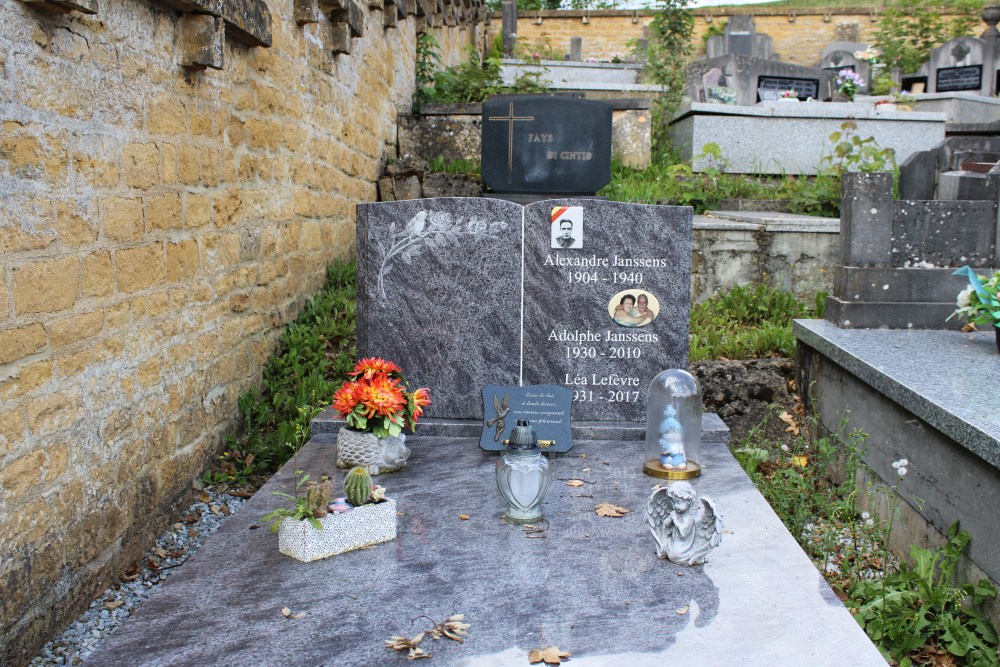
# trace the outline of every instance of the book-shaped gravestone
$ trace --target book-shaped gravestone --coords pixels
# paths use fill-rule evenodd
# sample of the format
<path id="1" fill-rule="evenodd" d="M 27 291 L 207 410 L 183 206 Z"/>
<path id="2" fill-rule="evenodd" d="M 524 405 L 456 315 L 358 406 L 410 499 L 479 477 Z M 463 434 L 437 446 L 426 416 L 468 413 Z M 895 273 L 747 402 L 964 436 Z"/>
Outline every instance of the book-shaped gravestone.
<path id="1" fill-rule="evenodd" d="M 483 389 L 483 429 L 479 446 L 486 451 L 502 451 L 517 420 L 527 419 L 535 431 L 543 452 L 565 452 L 572 448 L 571 422 L 572 392 L 569 388 L 552 385 L 532 385 L 520 387 L 489 384 Z"/>

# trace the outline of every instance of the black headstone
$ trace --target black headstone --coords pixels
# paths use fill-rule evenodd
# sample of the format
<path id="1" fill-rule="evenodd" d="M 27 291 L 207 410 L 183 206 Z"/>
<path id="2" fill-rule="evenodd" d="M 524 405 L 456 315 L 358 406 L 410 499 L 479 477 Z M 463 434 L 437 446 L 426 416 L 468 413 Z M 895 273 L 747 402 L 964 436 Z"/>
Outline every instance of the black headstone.
<path id="1" fill-rule="evenodd" d="M 819 99 L 819 79 L 810 78 L 790 77 L 768 76 L 763 75 L 758 77 L 757 87 L 758 91 L 779 91 L 794 90 L 797 94 L 798 99 L 805 100 L 809 98 Z"/>
<path id="2" fill-rule="evenodd" d="M 972 90 L 980 90 L 982 83 L 982 65 L 973 65 L 969 66 L 944 68 L 938 69 L 936 75 L 936 92 L 948 92 Z"/>
<path id="3" fill-rule="evenodd" d="M 901 90 L 904 92 L 911 92 L 915 84 L 923 84 L 924 88 L 921 92 L 927 92 L 928 77 L 924 76 L 917 76 L 907 77 L 905 76 L 901 78 Z"/>
<path id="4" fill-rule="evenodd" d="M 606 102 L 554 96 L 510 96 L 491 99 L 482 104 L 482 180 L 492 191 L 504 193 L 535 193 L 593 195 L 610 181 L 612 109 Z"/>
<path id="5" fill-rule="evenodd" d="M 837 72 L 838 73 L 842 71 L 849 71 L 854 72 L 856 69 L 854 65 L 845 65 L 841 66 L 824 67 L 823 69 L 829 71 Z"/>

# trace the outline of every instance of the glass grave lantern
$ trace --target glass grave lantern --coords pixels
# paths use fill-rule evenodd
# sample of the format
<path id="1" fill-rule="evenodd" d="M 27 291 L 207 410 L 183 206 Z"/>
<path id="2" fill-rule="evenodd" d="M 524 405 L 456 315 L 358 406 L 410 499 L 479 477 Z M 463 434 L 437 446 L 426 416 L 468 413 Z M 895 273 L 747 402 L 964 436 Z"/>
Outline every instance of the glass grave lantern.
<path id="1" fill-rule="evenodd" d="M 547 458 L 543 455 L 534 430 L 527 420 L 518 419 L 511 433 L 505 449 L 496 464 L 496 479 L 499 492 L 506 504 L 504 519 L 511 523 L 520 524 L 532 523 L 541 519 L 540 507 L 552 480 L 552 472 Z"/>
<path id="2" fill-rule="evenodd" d="M 700 465 L 702 402 L 701 393 L 696 379 L 686 371 L 677 368 L 660 372 L 652 381 L 648 392 L 645 460 L 643 471 L 646 475 L 669 480 L 681 480 L 694 478 L 702 474 Z"/>

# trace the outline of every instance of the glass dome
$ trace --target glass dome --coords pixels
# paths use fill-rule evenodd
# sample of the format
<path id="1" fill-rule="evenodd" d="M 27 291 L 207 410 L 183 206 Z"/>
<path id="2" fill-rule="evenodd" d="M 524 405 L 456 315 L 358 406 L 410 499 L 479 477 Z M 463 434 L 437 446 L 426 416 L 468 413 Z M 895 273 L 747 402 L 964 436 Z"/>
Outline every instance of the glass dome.
<path id="1" fill-rule="evenodd" d="M 688 372 L 677 368 L 660 372 L 651 383 L 648 395 L 645 459 L 643 470 L 646 475 L 666 479 L 690 479 L 701 475 L 700 459 L 702 404 L 701 392 L 696 379 Z"/>

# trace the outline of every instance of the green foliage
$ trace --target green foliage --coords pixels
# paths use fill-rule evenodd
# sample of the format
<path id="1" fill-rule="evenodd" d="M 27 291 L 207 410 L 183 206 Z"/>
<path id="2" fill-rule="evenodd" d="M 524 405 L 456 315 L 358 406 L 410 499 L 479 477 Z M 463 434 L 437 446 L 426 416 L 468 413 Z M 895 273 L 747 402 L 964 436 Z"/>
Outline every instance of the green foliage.
<path id="1" fill-rule="evenodd" d="M 318 530 L 322 528 L 319 518 L 326 515 L 326 506 L 329 501 L 329 480 L 325 477 L 318 483 L 309 483 L 310 476 L 297 469 L 296 474 L 297 478 L 294 495 L 276 491 L 274 495 L 294 501 L 293 508 L 280 507 L 260 519 L 265 522 L 269 522 L 272 532 L 278 532 L 281 522 L 286 518 L 309 521 L 313 528 Z M 322 492 L 316 492 L 317 488 L 321 489 L 326 488 L 326 495 L 327 501 L 318 507 L 316 505 L 316 499 L 322 496 Z"/>
<path id="2" fill-rule="evenodd" d="M 965 531 L 960 531 L 956 522 L 948 530 L 948 542 L 939 549 L 929 550 L 912 545 L 910 553 L 913 564 L 903 562 L 897 571 L 880 578 L 860 578 L 850 590 L 850 605 L 858 610 L 855 617 L 873 641 L 899 665 L 911 665 L 910 655 L 925 646 L 937 646 L 961 661 L 953 664 L 992 666 L 1000 665 L 997 650 L 1000 640 L 993 625 L 973 607 L 997 596 L 997 591 L 987 578 L 975 584 L 953 584 L 954 570 L 971 536 Z"/>
<path id="3" fill-rule="evenodd" d="M 461 159 L 446 161 L 443 156 L 438 156 L 428 160 L 429 172 L 458 173 L 463 173 L 478 176 L 481 170 L 481 166 L 478 161 Z"/>
<path id="4" fill-rule="evenodd" d="M 788 198 L 790 212 L 811 215 L 829 217 L 839 217 L 841 194 L 841 177 L 821 174 L 813 178 L 803 177 L 791 178 L 786 181 L 782 191 Z"/>
<path id="5" fill-rule="evenodd" d="M 373 485 L 372 479 L 369 473 L 364 467 L 356 466 L 347 473 L 344 480 L 344 489 L 346 500 L 354 506 L 360 506 L 371 502 L 371 497 Z"/>
<path id="6" fill-rule="evenodd" d="M 327 266 L 327 282 L 318 293 L 308 299 L 300 316 L 286 328 L 279 340 L 278 350 L 265 364 L 260 385 L 244 393 L 237 401 L 241 422 L 240 434 L 226 438 L 227 451 L 225 464 L 217 466 L 207 474 L 206 481 L 217 482 L 220 474 L 230 485 L 254 476 L 271 474 L 292 456 L 309 437 L 309 421 L 330 401 L 334 391 L 353 367 L 355 356 L 355 268 L 353 263 L 340 262 Z"/>
<path id="7" fill-rule="evenodd" d="M 789 292 L 759 284 L 746 286 L 736 286 L 726 292 L 717 294 L 691 309 L 689 357 L 691 362 L 717 358 L 742 359 L 793 355 L 796 347 L 791 324 L 792 319 L 808 315 L 806 307 Z"/>
<path id="8" fill-rule="evenodd" d="M 889 67 L 901 67 L 904 73 L 916 72 L 929 57 L 931 49 L 955 37 L 969 34 L 980 22 L 979 13 L 985 4 L 982 0 L 899 0 L 881 13 L 878 23 L 878 30 L 875 34 L 875 45 L 881 52 L 881 60 Z M 946 13 L 957 14 L 956 18 L 948 19 L 944 17 Z"/>
<path id="9" fill-rule="evenodd" d="M 692 12 L 687 7 L 690 0 L 658 0 L 655 6 L 656 14 L 648 26 L 649 45 L 644 66 L 644 77 L 661 89 L 653 105 L 652 141 L 654 146 L 670 143 L 667 133 L 669 119 L 679 107 L 684 91 L 684 69 L 691 54 L 695 20 Z"/>
<path id="10" fill-rule="evenodd" d="M 438 69 L 440 62 L 439 50 L 441 45 L 431 32 L 420 33 L 417 39 L 416 48 L 415 77 L 416 90 L 414 96 L 414 102 L 418 104 L 429 101 L 434 92 L 434 73 Z"/>
<path id="11" fill-rule="evenodd" d="M 542 72 L 527 72 L 518 77 L 512 86 L 504 86 L 501 75 L 501 62 L 499 58 L 490 57 L 482 61 L 475 47 L 470 45 L 467 49 L 468 58 L 464 63 L 443 69 L 437 69 L 431 78 L 432 85 L 419 81 L 415 99 L 415 103 L 462 103 L 481 102 L 491 96 L 505 94 L 533 94 L 545 92 L 547 88 L 541 81 Z M 427 56 L 423 62 L 438 64 L 439 60 L 436 42 L 427 48 L 434 51 L 433 57 Z"/>
<path id="12" fill-rule="evenodd" d="M 821 161 L 821 170 L 831 175 L 839 177 L 848 172 L 862 172 L 869 173 L 891 171 L 898 176 L 898 170 L 894 149 L 880 147 L 873 137 L 862 137 L 858 135 L 856 122 L 848 120 L 841 124 L 841 130 L 830 134 L 829 139 L 833 146 L 833 153 L 824 157 Z"/>

